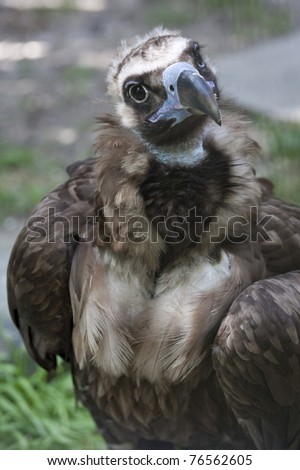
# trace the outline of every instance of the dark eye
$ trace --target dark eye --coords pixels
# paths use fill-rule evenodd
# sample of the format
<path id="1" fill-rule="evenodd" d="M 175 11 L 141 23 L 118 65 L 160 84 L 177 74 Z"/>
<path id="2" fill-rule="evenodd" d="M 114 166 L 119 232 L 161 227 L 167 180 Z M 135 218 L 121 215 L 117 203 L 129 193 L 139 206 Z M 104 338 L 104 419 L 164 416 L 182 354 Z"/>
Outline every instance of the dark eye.
<path id="1" fill-rule="evenodd" d="M 128 94 L 131 99 L 135 102 L 138 103 L 142 103 L 146 101 L 149 95 L 149 92 L 147 88 L 143 85 L 135 83 L 130 85 L 129 86 L 127 90 L 128 90 Z"/>

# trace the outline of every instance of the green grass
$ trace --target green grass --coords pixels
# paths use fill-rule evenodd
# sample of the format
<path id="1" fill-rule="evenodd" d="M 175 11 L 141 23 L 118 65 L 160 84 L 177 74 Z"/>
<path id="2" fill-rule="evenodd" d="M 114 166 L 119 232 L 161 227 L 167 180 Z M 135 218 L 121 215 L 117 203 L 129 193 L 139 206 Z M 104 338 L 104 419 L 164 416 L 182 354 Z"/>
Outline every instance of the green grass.
<path id="1" fill-rule="evenodd" d="M 4 142 L 0 142 L 0 195 L 1 217 L 0 221 L 11 215 L 24 217 L 29 215 L 35 204 L 51 189 L 60 183 L 65 179 L 66 175 L 61 163 L 48 158 L 41 158 L 32 148 Z"/>
<path id="2" fill-rule="evenodd" d="M 70 65 L 62 68 L 62 78 L 66 83 L 69 87 L 69 94 L 72 98 L 72 96 L 79 96 L 86 91 L 90 83 L 94 80 L 96 80 L 97 72 L 95 69 L 89 67 L 74 65 Z"/>
<path id="3" fill-rule="evenodd" d="M 267 133 L 269 152 L 275 158 L 286 158 L 295 163 L 299 163 L 300 141 L 300 125 L 295 123 L 281 122 L 262 117 L 260 117 L 258 121 L 261 128 Z"/>
<path id="4" fill-rule="evenodd" d="M 269 118 L 257 115 L 252 116 L 255 125 L 264 136 L 265 143 L 263 150 L 266 157 L 265 162 L 265 173 L 267 177 L 271 179 L 274 184 L 274 190 L 276 195 L 282 199 L 300 204 L 300 125 L 295 123 L 282 122 L 273 120 Z"/>
<path id="5" fill-rule="evenodd" d="M 261 38 L 280 35 L 289 32 L 291 25 L 291 20 L 289 12 L 287 8 L 277 6 L 267 10 L 262 0 L 250 0 L 246 1 L 230 0 L 226 0 L 226 3 L 230 4 L 228 10 L 223 12 L 228 14 L 230 23 L 230 29 L 237 37 L 247 41 L 255 40 Z M 213 0 L 210 5 L 215 2 L 218 3 L 218 0 Z"/>
<path id="6" fill-rule="evenodd" d="M 167 27 L 176 27 L 180 28 L 192 22 L 194 18 L 194 9 L 192 8 L 184 7 L 184 2 L 181 4 L 175 3 L 175 4 L 167 0 L 166 2 L 154 2 L 153 8 L 147 13 L 146 21 L 152 27 L 158 24 L 163 24 Z"/>
<path id="7" fill-rule="evenodd" d="M 90 81 L 95 76 L 96 72 L 93 68 L 76 65 L 69 65 L 71 66 L 66 66 L 63 71 L 63 77 L 67 80 L 73 80 L 81 82 L 85 82 L 86 80 Z"/>
<path id="8" fill-rule="evenodd" d="M 70 12 L 71 13 L 77 10 L 76 0 L 61 0 L 60 4 L 56 6 L 56 5 L 53 6 L 50 2 L 49 5 L 32 6 L 31 11 L 34 11 L 40 13 L 56 11 L 64 13 L 66 12 Z"/>
<path id="9" fill-rule="evenodd" d="M 56 449 L 105 449 L 105 443 L 96 430 L 95 425 L 86 409 L 80 403 L 76 403 L 70 374 L 61 363 L 55 377 L 49 382 L 47 373 L 34 364 L 23 347 L 14 347 L 10 343 L 9 352 L 0 356 L 0 449 L 39 450 L 45 449 L 49 450 Z"/>
<path id="10" fill-rule="evenodd" d="M 153 2 L 153 7 L 147 14 L 147 22 L 153 25 L 162 23 L 170 27 L 174 26 L 179 27 L 202 19 L 209 15 L 222 15 L 222 22 L 230 32 L 238 38 L 246 42 L 266 37 L 274 36 L 288 32 L 291 27 L 291 18 L 288 8 L 283 5 L 270 5 L 267 9 L 264 0 L 188 0 L 185 2 L 170 0 L 163 2 L 157 0 Z"/>

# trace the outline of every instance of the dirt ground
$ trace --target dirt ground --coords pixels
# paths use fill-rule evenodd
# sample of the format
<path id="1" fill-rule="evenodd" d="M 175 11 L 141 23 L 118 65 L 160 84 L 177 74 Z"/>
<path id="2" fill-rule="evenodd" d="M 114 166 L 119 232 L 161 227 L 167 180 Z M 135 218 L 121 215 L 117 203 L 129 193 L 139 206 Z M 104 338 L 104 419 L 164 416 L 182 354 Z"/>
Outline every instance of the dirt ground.
<path id="1" fill-rule="evenodd" d="M 249 37 L 236 34 L 233 30 L 229 9 L 201 9 L 201 0 L 175 1 L 160 2 L 156 0 L 53 0 L 0 0 L 0 141 L 14 145 L 25 145 L 40 153 L 41 158 L 57 158 L 66 163 L 85 157 L 89 154 L 93 137 L 94 117 L 109 109 L 105 94 L 105 74 L 115 48 L 123 38 L 129 38 L 147 31 L 158 21 L 177 28 L 179 22 L 183 22 L 181 29 L 187 35 L 207 45 L 206 51 L 214 58 L 247 46 L 254 42 L 265 40 L 269 33 L 259 31 Z M 262 0 L 265 7 L 265 15 L 273 15 L 282 6 L 289 11 L 291 30 L 300 26 L 300 2 L 296 0 Z M 241 21 L 247 27 L 247 19 L 237 18 L 237 22 Z M 184 8 L 196 13 L 191 15 Z M 202 0 L 203 6 L 208 1 Z"/>

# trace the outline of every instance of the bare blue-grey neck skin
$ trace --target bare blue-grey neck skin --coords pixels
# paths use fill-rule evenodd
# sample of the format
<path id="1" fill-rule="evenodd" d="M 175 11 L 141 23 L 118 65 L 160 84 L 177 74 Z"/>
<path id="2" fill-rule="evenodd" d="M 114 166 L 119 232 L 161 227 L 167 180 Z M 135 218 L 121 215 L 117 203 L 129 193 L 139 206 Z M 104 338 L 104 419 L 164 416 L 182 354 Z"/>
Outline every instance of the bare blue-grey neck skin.
<path id="1" fill-rule="evenodd" d="M 188 166 L 190 167 L 198 164 L 204 158 L 206 154 L 203 148 L 203 143 L 201 138 L 198 139 L 193 139 L 192 143 L 190 141 L 188 146 L 184 143 L 175 147 L 173 146 L 169 146 L 159 147 L 149 143 L 145 142 L 146 146 L 155 157 L 160 162 L 167 165 Z"/>

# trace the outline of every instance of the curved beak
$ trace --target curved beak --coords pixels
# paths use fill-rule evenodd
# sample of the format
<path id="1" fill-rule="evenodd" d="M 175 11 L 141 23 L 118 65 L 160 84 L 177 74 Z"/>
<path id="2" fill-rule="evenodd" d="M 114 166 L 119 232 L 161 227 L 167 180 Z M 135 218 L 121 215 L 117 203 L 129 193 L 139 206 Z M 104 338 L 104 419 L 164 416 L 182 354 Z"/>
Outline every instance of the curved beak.
<path id="1" fill-rule="evenodd" d="M 173 120 L 172 126 L 192 115 L 206 115 L 210 117 L 219 125 L 221 125 L 221 118 L 219 106 L 213 90 L 214 84 L 206 81 L 200 74 L 197 69 L 187 62 L 178 62 L 166 68 L 163 73 L 163 82 L 167 95 L 167 99 L 159 109 L 147 119 L 152 123 L 169 120 Z"/>

